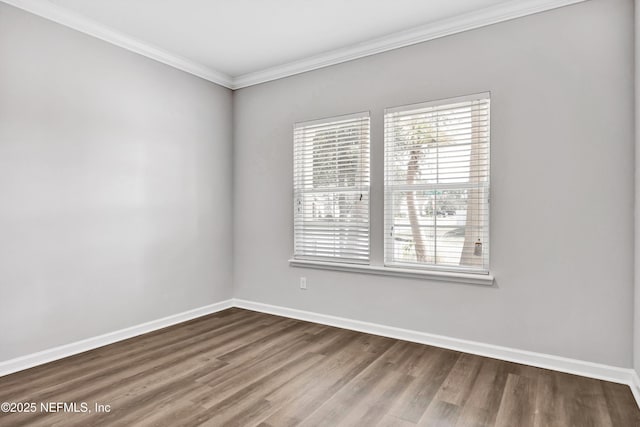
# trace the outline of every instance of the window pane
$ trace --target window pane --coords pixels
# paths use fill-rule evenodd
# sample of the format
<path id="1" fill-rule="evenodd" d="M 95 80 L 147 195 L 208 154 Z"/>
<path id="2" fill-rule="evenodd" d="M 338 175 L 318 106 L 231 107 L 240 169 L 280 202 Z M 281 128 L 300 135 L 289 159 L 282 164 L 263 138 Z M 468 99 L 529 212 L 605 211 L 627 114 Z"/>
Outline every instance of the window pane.
<path id="1" fill-rule="evenodd" d="M 385 112 L 385 263 L 484 272 L 488 271 L 489 211 L 489 99 L 481 96 L 469 99 L 400 108 Z"/>
<path id="2" fill-rule="evenodd" d="M 345 262 L 367 262 L 369 258 L 369 122 L 368 113 L 319 122 L 296 124 L 294 131 L 294 257 L 327 259 Z"/>
<path id="3" fill-rule="evenodd" d="M 393 247 L 391 256 L 394 261 L 404 263 L 421 263 L 451 266 L 482 267 L 483 257 L 475 253 L 475 244 L 478 240 L 485 241 L 482 219 L 486 214 L 486 204 L 482 201 L 486 197 L 483 191 L 464 189 L 450 189 L 446 190 L 412 191 L 396 192 L 393 197 L 395 210 L 393 216 L 392 229 Z"/>
<path id="4" fill-rule="evenodd" d="M 296 226 L 305 231 L 296 235 L 296 249 L 299 254 L 313 256 L 354 258 L 359 259 L 367 259 L 369 250 L 369 239 L 368 212 L 369 200 L 368 193 L 348 191 L 344 192 L 316 192 L 308 194 L 301 194 L 297 199 L 298 207 L 295 218 Z"/>
<path id="5" fill-rule="evenodd" d="M 401 191 L 393 195 L 394 210 L 391 234 L 393 240 L 392 259 L 396 261 L 410 263 L 433 263 L 435 259 L 435 230 L 436 218 L 434 214 L 435 204 L 434 195 L 423 191 Z"/>

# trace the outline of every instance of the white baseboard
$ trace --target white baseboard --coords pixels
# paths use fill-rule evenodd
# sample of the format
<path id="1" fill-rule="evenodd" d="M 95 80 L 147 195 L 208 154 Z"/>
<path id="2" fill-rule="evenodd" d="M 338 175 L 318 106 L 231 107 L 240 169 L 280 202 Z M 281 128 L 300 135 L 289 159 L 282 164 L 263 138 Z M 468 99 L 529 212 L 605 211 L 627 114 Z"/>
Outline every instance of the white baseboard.
<path id="1" fill-rule="evenodd" d="M 637 371 L 633 370 L 631 375 L 632 377 L 630 382 L 629 385 L 636 401 L 637 402 L 639 407 L 640 407 L 640 379 L 638 375 Z"/>
<path id="2" fill-rule="evenodd" d="M 232 299 L 201 307 L 148 322 L 123 329 L 94 337 L 12 359 L 0 362 L 0 376 L 6 375 L 70 356 L 100 347 L 150 332 L 199 317 L 217 312 L 232 307 Z"/>
<path id="3" fill-rule="evenodd" d="M 237 307 L 292 318 L 397 339 L 435 346 L 497 359 L 568 373 L 607 381 L 629 385 L 640 407 L 640 380 L 633 369 L 623 368 L 563 357 L 494 345 L 421 332 L 317 313 L 239 299 L 233 299 L 233 305 Z"/>

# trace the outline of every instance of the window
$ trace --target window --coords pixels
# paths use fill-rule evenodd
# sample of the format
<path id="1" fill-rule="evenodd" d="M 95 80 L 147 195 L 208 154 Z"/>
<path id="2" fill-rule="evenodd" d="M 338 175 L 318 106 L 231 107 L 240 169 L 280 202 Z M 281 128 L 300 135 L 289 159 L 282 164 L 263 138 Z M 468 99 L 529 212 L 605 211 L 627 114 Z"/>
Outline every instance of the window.
<path id="1" fill-rule="evenodd" d="M 369 257 L 369 113 L 360 113 L 323 120 L 299 123 L 294 126 L 294 258 L 368 264 Z"/>
<path id="2" fill-rule="evenodd" d="M 440 101 L 386 109 L 384 138 L 385 154 L 385 265 L 481 273 L 489 273 L 489 122 L 489 93 Z"/>

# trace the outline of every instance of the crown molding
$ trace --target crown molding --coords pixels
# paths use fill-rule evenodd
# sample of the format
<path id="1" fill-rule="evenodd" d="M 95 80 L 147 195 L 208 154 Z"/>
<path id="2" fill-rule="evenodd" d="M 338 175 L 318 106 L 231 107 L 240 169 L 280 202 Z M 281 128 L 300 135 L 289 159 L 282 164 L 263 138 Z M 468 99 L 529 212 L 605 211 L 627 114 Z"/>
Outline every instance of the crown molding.
<path id="1" fill-rule="evenodd" d="M 411 45 L 525 16 L 586 1 L 588 0 L 524 0 L 502 4 L 438 21 L 357 44 L 281 65 L 234 77 L 129 36 L 76 13 L 45 0 L 0 0 L 5 3 L 139 54 L 220 85 L 232 89 L 238 89 L 294 75 Z"/>
<path id="2" fill-rule="evenodd" d="M 83 16 L 45 0 L 0 0 L 5 3 L 36 15 L 102 40 L 196 76 L 228 88 L 232 88 L 233 80 L 231 76 L 208 67 L 122 33 Z"/>
<path id="3" fill-rule="evenodd" d="M 523 0 L 491 7 L 445 19 L 357 44 L 310 57 L 297 61 L 234 77 L 232 88 L 238 89 L 294 75 L 380 53 L 451 35 L 521 17 L 577 3 L 583 2 L 588 0 Z"/>

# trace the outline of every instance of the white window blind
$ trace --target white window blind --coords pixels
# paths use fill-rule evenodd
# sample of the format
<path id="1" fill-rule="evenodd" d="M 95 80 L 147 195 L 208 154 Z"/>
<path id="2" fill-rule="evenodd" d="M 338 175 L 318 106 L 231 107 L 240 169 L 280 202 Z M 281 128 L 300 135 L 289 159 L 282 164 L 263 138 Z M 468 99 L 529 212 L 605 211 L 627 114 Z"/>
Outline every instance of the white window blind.
<path id="1" fill-rule="evenodd" d="M 489 93 L 476 95 L 385 110 L 385 265 L 483 273 L 489 273 L 489 230 L 490 104 Z"/>
<path id="2" fill-rule="evenodd" d="M 369 263 L 369 143 L 370 139 L 369 112 L 295 124 L 294 129 L 294 258 L 359 263 Z"/>

